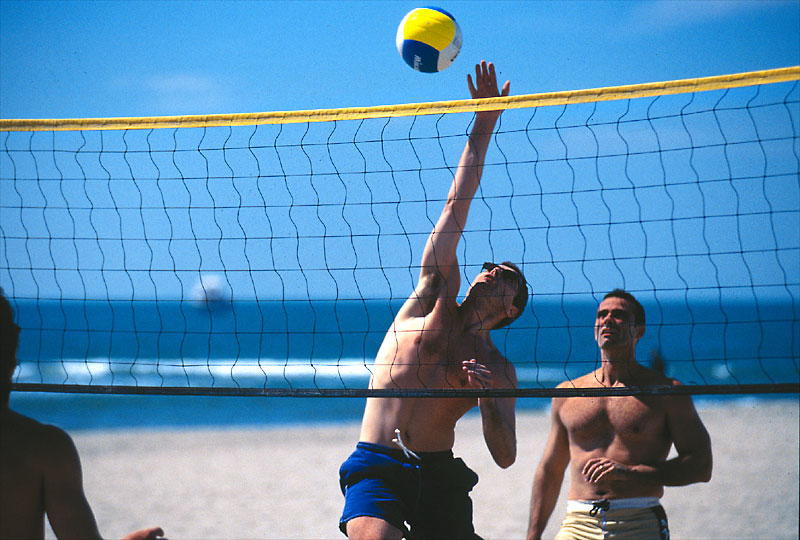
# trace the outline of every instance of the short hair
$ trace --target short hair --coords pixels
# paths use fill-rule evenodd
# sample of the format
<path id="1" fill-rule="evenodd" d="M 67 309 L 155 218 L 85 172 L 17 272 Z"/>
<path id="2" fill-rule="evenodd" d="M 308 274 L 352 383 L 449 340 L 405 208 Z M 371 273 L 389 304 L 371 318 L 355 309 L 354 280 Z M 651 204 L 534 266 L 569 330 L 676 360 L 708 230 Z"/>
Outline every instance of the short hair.
<path id="1" fill-rule="evenodd" d="M 20 330 L 20 327 L 15 323 L 13 310 L 1 287 L 0 289 L 0 401 L 7 404 L 10 391 L 11 378 L 17 363 L 16 355 Z"/>
<path id="2" fill-rule="evenodd" d="M 603 300 L 612 297 L 620 298 L 626 301 L 631 305 L 635 323 L 639 326 L 644 326 L 646 320 L 644 308 L 634 296 L 628 292 L 620 288 L 616 288 L 604 296 Z"/>
<path id="3" fill-rule="evenodd" d="M 509 325 L 520 316 L 521 316 L 527 304 L 529 295 L 527 286 L 527 282 L 520 268 L 515 264 L 509 261 L 504 261 L 500 264 L 506 266 L 514 270 L 518 277 L 518 289 L 512 302 L 513 305 L 518 308 L 518 314 L 514 317 L 506 317 L 493 327 L 493 330 L 499 329 Z"/>

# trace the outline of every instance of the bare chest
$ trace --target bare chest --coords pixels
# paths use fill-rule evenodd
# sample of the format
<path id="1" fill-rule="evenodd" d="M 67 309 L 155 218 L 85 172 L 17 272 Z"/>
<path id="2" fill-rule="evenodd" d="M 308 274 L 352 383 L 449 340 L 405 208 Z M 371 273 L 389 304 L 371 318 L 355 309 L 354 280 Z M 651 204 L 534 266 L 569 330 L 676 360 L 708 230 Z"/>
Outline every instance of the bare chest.
<path id="1" fill-rule="evenodd" d="M 460 332 L 421 328 L 406 328 L 401 331 L 390 331 L 385 338 L 375 362 L 373 373 L 373 382 L 384 387 L 423 388 L 452 388 L 459 389 L 468 387 L 467 377 L 462 368 L 462 362 L 474 359 L 481 363 L 486 363 L 489 353 L 485 344 L 474 336 Z"/>
<path id="2" fill-rule="evenodd" d="M 667 435 L 665 414 L 656 402 L 632 396 L 613 397 L 584 397 L 568 398 L 560 409 L 560 417 L 568 432 L 571 442 L 587 450 L 599 448 L 607 448 L 615 442 L 628 446 L 645 441 L 652 443 L 666 439 Z"/>

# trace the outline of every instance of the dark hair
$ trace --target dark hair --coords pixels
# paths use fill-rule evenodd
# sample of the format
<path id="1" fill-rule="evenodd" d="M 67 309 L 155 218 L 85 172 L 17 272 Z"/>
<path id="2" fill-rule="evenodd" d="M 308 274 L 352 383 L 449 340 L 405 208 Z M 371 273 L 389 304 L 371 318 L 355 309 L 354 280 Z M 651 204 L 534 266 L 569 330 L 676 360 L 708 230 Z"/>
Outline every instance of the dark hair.
<path id="1" fill-rule="evenodd" d="M 11 306 L 9 302 L 6 298 L 1 287 L 0 290 L 0 402 L 7 403 L 10 392 L 11 375 L 12 376 L 17 363 L 16 354 L 20 329 L 14 320 L 14 314 Z"/>
<path id="2" fill-rule="evenodd" d="M 644 309 L 637 299 L 633 295 L 622 289 L 617 288 L 606 294 L 603 298 L 603 300 L 612 297 L 620 298 L 628 302 L 631 306 L 636 325 L 640 326 L 644 326 L 646 321 Z"/>
<path id="3" fill-rule="evenodd" d="M 493 327 L 493 330 L 499 329 L 509 325 L 520 316 L 521 316 L 527 304 L 529 295 L 527 286 L 527 282 L 522 272 L 516 264 L 508 261 L 503 261 L 501 264 L 514 270 L 518 278 L 518 289 L 514 297 L 512 304 L 519 309 L 516 317 L 506 317 Z"/>

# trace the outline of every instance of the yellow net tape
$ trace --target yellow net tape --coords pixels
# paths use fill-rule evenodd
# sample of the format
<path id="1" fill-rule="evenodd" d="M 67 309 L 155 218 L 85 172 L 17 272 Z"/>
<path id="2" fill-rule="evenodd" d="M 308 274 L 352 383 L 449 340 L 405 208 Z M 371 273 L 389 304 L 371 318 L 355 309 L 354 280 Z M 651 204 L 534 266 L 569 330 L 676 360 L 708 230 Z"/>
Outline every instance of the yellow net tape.
<path id="1" fill-rule="evenodd" d="M 524 108 L 638 98 L 643 97 L 706 91 L 791 81 L 800 79 L 800 66 L 701 78 L 592 89 L 502 97 L 476 100 L 460 100 L 384 106 L 256 113 L 146 117 L 97 118 L 73 119 L 0 119 L 0 131 L 54 131 L 143 129 L 205 127 L 268 124 L 280 124 L 410 116 L 482 111 L 486 110 Z"/>

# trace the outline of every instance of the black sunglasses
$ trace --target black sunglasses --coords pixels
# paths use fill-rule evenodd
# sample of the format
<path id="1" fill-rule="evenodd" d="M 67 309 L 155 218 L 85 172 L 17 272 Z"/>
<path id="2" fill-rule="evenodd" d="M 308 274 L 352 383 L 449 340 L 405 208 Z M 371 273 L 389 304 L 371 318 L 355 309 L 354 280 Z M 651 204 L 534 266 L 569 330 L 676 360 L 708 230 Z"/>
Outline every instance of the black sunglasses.
<path id="1" fill-rule="evenodd" d="M 485 262 L 482 267 L 482 271 L 491 271 L 500 266 L 501 271 L 501 275 L 504 280 L 510 282 L 514 282 L 519 283 L 520 277 L 517 272 L 508 268 L 503 267 L 500 265 L 490 262 Z"/>

